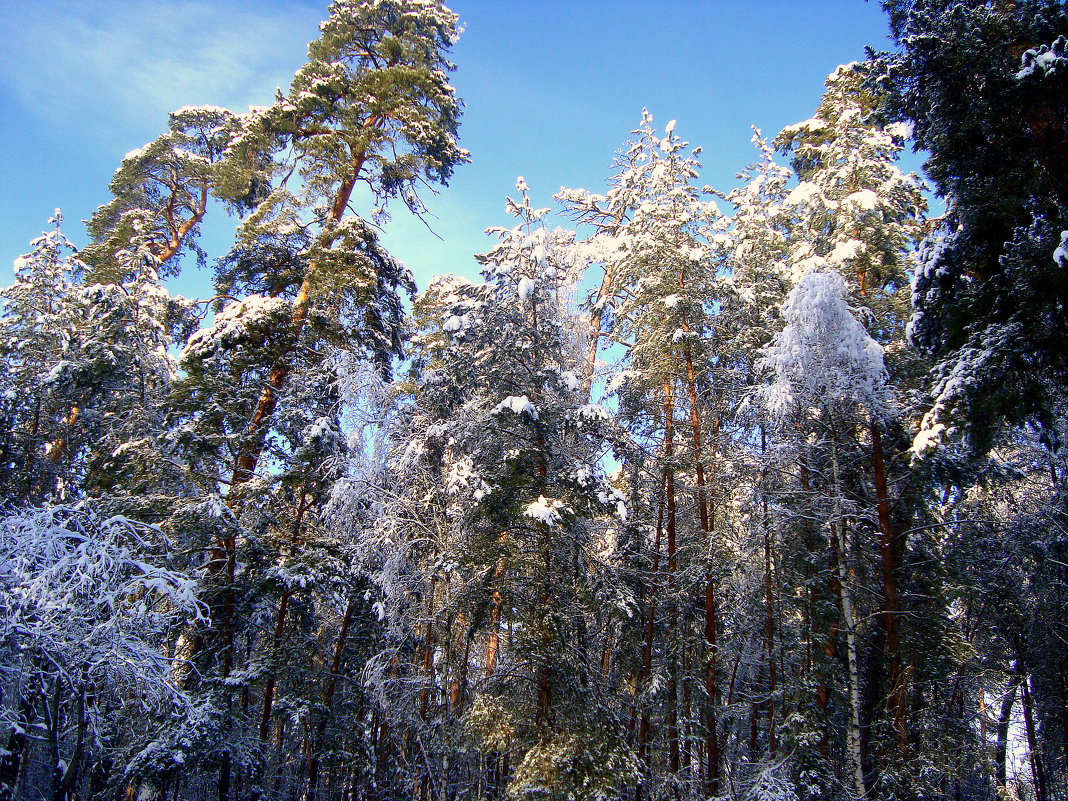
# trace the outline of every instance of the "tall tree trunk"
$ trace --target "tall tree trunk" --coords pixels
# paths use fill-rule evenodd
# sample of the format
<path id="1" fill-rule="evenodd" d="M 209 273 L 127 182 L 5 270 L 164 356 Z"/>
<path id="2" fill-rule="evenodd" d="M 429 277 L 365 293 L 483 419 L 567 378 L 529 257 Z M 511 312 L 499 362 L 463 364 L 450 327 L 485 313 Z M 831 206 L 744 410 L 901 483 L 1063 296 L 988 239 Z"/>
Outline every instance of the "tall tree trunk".
<path id="1" fill-rule="evenodd" d="M 552 637 L 551 627 L 547 622 L 550 618 L 551 583 L 554 579 L 551 562 L 550 532 L 544 531 L 545 543 L 543 547 L 544 576 L 540 604 L 542 608 L 541 626 L 542 630 L 542 644 L 548 652 Z M 536 724 L 549 725 L 551 718 L 552 694 L 550 662 L 543 656 L 537 674 Z"/>
<path id="2" fill-rule="evenodd" d="M 267 741 L 271 711 L 276 689 L 276 672 L 272 669 L 266 680 L 263 696 L 263 705 L 259 731 L 261 740 Z M 284 630 L 289 600 L 291 596 L 291 589 L 287 587 L 282 590 L 279 602 L 272 642 L 272 651 L 277 652 L 280 647 Z M 302 491 L 297 507 L 291 532 L 292 539 L 291 544 L 295 549 L 298 545 L 303 522 L 303 517 L 313 501 L 308 500 L 307 493 Z"/>
<path id="3" fill-rule="evenodd" d="M 1062 750 L 1065 769 L 1068 770 L 1068 658 L 1062 658 L 1059 663 L 1060 712 L 1062 735 Z M 1064 582 L 1058 584 L 1058 595 L 1059 595 Z M 1063 605 L 1059 604 L 1063 610 Z"/>
<path id="4" fill-rule="evenodd" d="M 276 688 L 276 673 L 272 670 L 265 683 L 263 698 L 263 704 L 259 732 L 261 740 L 266 741 L 269 730 L 269 724 Z M 290 595 L 290 591 L 287 587 L 282 593 L 279 602 L 273 641 L 273 648 L 276 652 L 280 644 L 285 622 Z"/>
<path id="5" fill-rule="evenodd" d="M 590 401 L 592 393 L 592 385 L 596 369 L 596 364 L 600 338 L 603 334 L 602 329 L 602 320 L 604 307 L 608 302 L 614 291 L 614 284 L 613 267 L 611 262 L 605 269 L 595 303 L 591 312 L 589 328 L 589 340 L 581 382 L 582 397 Z"/>
<path id="6" fill-rule="evenodd" d="M 665 508 L 665 490 L 667 479 L 667 469 L 665 465 L 660 480 L 657 519 L 651 571 L 645 638 L 642 657 L 642 665 L 636 688 L 638 695 L 642 692 L 651 675 L 652 658 L 657 600 L 657 587 Z M 638 733 L 638 757 L 644 768 L 645 773 L 636 784 L 635 793 L 635 801 L 642 801 L 643 782 L 652 776 L 651 754 L 649 749 L 650 723 L 650 712 L 647 703 L 642 703 Z"/>
<path id="7" fill-rule="evenodd" d="M 761 491 L 762 519 L 764 555 L 764 576 L 766 615 L 765 626 L 765 637 L 769 673 L 768 680 L 768 748 L 770 754 L 775 754 L 777 747 L 775 721 L 775 702 L 777 670 L 775 640 L 776 636 L 776 607 L 774 587 L 772 538 L 767 495 L 767 488 L 763 487 Z M 765 431 L 761 426 L 761 437 L 762 455 L 766 450 Z"/>
<path id="8" fill-rule="evenodd" d="M 668 379 L 664 384 L 664 397 L 663 404 L 665 439 L 664 453 L 665 467 L 667 473 L 665 483 L 665 499 L 667 546 L 668 618 L 668 639 L 672 645 L 669 663 L 667 696 L 668 700 L 665 726 L 669 749 L 669 769 L 673 777 L 677 775 L 680 765 L 677 702 L 677 678 L 676 653 L 678 641 L 678 612 L 675 591 L 677 518 L 673 459 L 674 455 L 674 388 Z"/>
<path id="9" fill-rule="evenodd" d="M 27 501 L 34 495 L 34 465 L 36 454 L 36 443 L 40 428 L 41 410 L 42 403 L 38 398 L 35 403 L 34 419 L 25 442 L 25 465 L 26 481 L 22 501 Z"/>
<path id="10" fill-rule="evenodd" d="M 831 694 L 826 673 L 816 661 L 816 648 L 822 651 L 829 664 L 836 658 L 838 638 L 837 628 L 833 623 L 827 632 L 822 631 L 817 615 L 821 599 L 820 585 L 816 580 L 816 573 L 810 561 L 805 562 L 805 577 L 810 587 L 809 598 L 809 639 L 806 669 L 816 671 L 816 705 L 820 712 L 820 737 L 818 749 L 825 760 L 830 759 L 827 711 Z M 805 551 L 811 557 L 817 553 L 816 537 L 809 515 L 803 524 L 805 532 Z M 801 458 L 799 466 L 799 482 L 805 498 L 811 496 L 812 490 L 807 462 Z M 837 587 L 837 561 L 834 555 L 836 548 L 831 547 L 831 577 L 829 581 L 831 593 L 837 598 L 839 594 Z"/>
<path id="11" fill-rule="evenodd" d="M 1026 734 L 1029 752 L 1029 757 L 1035 789 L 1036 801 L 1049 801 L 1044 764 L 1039 746 L 1034 718 L 1032 699 L 1030 689 L 1030 675 L 1024 675 L 1020 684 Z"/>
<path id="12" fill-rule="evenodd" d="M 231 503 L 230 497 L 234 489 L 249 481 L 255 473 L 264 445 L 267 424 L 276 407 L 278 398 L 288 379 L 290 368 L 289 360 L 279 360 L 270 366 L 268 377 L 246 430 L 245 443 L 235 460 L 233 473 L 227 495 L 227 504 Z M 293 301 L 288 335 L 295 346 L 304 328 L 311 305 L 311 293 L 318 267 L 317 262 L 309 262 L 301 284 Z M 366 150 L 353 154 L 350 172 L 338 188 L 323 227 L 329 227 L 341 221 L 360 173 L 368 155 Z M 369 131 L 378 127 L 382 121 L 378 115 L 372 115 L 363 124 L 363 130 Z"/>
<path id="13" fill-rule="evenodd" d="M 1011 723 L 1012 711 L 1018 690 L 1019 682 L 1014 680 L 1010 685 L 1001 703 L 996 735 L 997 739 L 995 750 L 995 778 L 999 796 L 1007 793 L 1007 764 L 1009 748 L 1009 731 Z"/>
<path id="14" fill-rule="evenodd" d="M 76 717 L 76 740 L 73 752 L 59 780 L 55 795 L 55 801 L 66 801 L 74 798 L 75 787 L 80 776 L 80 770 L 84 752 L 84 742 L 87 722 L 85 713 L 86 695 L 83 676 L 83 683 L 79 690 L 75 713 Z"/>
<path id="15" fill-rule="evenodd" d="M 900 651 L 899 620 L 900 596 L 898 575 L 899 569 L 899 538 L 893 528 L 891 521 L 887 471 L 881 432 L 878 423 L 873 422 L 870 427 L 872 439 L 873 468 L 880 544 L 880 561 L 883 595 L 883 608 L 881 618 L 884 631 L 886 656 L 889 663 L 890 681 L 889 701 L 893 718 L 893 726 L 899 754 L 903 756 L 907 751 L 906 704 L 906 689 Z"/>
<path id="16" fill-rule="evenodd" d="M 462 659 L 453 675 L 450 690 L 449 708 L 452 715 L 458 715 L 466 697 L 467 683 L 467 674 L 470 656 L 471 639 L 469 635 L 467 617 L 466 613 L 460 612 L 457 617 L 457 635 L 463 643 Z"/>
<path id="17" fill-rule="evenodd" d="M 231 788 L 232 766 L 232 760 L 229 750 L 224 750 L 221 755 L 219 775 L 217 783 L 217 789 L 219 801 L 229 801 Z"/>
<path id="18" fill-rule="evenodd" d="M 428 716 L 429 697 L 435 680 L 434 671 L 434 636 L 433 629 L 434 599 L 436 591 L 436 579 L 432 577 L 427 605 L 427 616 L 425 626 L 422 661 L 423 685 L 420 691 L 420 703 L 419 714 L 421 720 L 426 721 Z"/>
<path id="19" fill-rule="evenodd" d="M 494 673 L 498 659 L 499 649 L 499 634 L 502 599 L 498 584 L 505 571 L 505 561 L 502 556 L 495 565 L 493 577 L 493 590 L 491 598 L 491 606 L 489 626 L 489 635 L 487 640 L 484 663 L 485 676 L 489 677 Z"/>
<path id="20" fill-rule="evenodd" d="M 323 714 L 312 734 L 309 735 L 309 754 L 306 767 L 307 789 L 305 801 L 315 801 L 320 763 L 318 756 L 318 751 L 327 727 L 343 656 L 346 637 L 351 624 L 354 610 L 354 602 L 350 600 L 346 606 L 335 647 L 329 675 L 321 696 L 323 710 Z"/>
<path id="21" fill-rule="evenodd" d="M 847 737 L 848 744 L 847 748 L 854 791 L 858 799 L 866 796 L 862 751 L 860 710 L 861 706 L 859 672 L 855 622 L 852 599 L 846 562 L 847 556 L 841 500 L 841 489 L 836 447 L 832 441 L 830 448 L 833 488 L 833 513 L 831 521 L 831 533 L 834 544 L 838 578 L 840 607 L 846 638 L 846 648 L 848 679 L 849 717 Z"/>
<path id="22" fill-rule="evenodd" d="M 707 549 L 705 579 L 705 612 L 704 631 L 706 643 L 705 682 L 707 701 L 705 720 L 706 729 L 707 791 L 710 796 L 717 796 L 720 792 L 720 758 L 719 737 L 716 710 L 718 692 L 717 681 L 718 642 L 717 627 L 716 586 L 712 563 L 714 512 L 708 501 L 702 446 L 702 431 L 696 377 L 691 346 L 687 345 L 684 350 L 692 441 L 695 463 L 695 478 L 700 526 L 705 538 Z M 711 459 L 716 460 L 716 435 L 718 431 L 713 430 Z M 689 331 L 689 326 L 684 324 L 684 330 Z M 680 288 L 685 282 L 680 278 Z M 715 425 L 718 430 L 718 418 Z"/>
<path id="23" fill-rule="evenodd" d="M 226 505 L 239 514 L 240 504 L 234 492 L 253 478 L 263 450 L 268 424 L 277 404 L 278 398 L 288 379 L 291 365 L 284 357 L 269 365 L 268 376 L 245 431 L 244 443 L 234 460 L 234 466 L 225 499 Z M 211 548 L 207 567 L 209 575 L 216 576 L 225 570 L 224 580 L 226 584 L 222 631 L 232 633 L 233 626 L 234 543 L 232 535 L 219 539 Z M 288 335 L 295 346 L 303 330 L 311 304 L 311 292 L 318 266 L 312 261 L 307 268 L 292 306 Z M 350 173 L 342 182 L 335 195 L 324 225 L 331 226 L 340 221 L 346 211 L 353 189 L 368 155 L 365 150 L 353 154 Z M 180 645 L 186 660 L 191 660 L 203 646 L 204 639 L 201 633 L 183 632 Z M 379 127 L 382 119 L 374 114 L 365 121 L 362 128 L 366 131 Z M 180 672 L 180 688 L 190 672 L 186 669 Z"/>
<path id="24" fill-rule="evenodd" d="M 0 801 L 12 801 L 20 779 L 25 756 L 30 743 L 29 737 L 25 733 L 29 726 L 33 706 L 30 698 L 21 698 L 19 706 L 18 727 L 13 728 L 8 740 L 6 751 L 0 758 Z"/>

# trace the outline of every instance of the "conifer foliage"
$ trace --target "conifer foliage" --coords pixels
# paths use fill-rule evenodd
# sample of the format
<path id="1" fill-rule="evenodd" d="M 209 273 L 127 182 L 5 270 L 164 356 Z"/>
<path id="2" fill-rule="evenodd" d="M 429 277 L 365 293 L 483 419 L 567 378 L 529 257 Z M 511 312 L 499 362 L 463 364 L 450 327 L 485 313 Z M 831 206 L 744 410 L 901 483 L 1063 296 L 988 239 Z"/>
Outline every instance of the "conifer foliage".
<path id="1" fill-rule="evenodd" d="M 208 106 L 178 109 L 161 137 L 123 158 L 80 252 L 62 233 L 59 211 L 16 264 L 0 320 L 0 799 L 69 801 L 393 801 L 759 801 L 1051 801 L 1068 793 L 1068 547 L 1065 529 L 1063 322 L 1066 13 L 1058 2 L 884 2 L 900 51 L 834 69 L 813 117 L 755 142 L 755 159 L 728 194 L 701 185 L 701 153 L 644 109 L 603 190 L 561 189 L 557 209 L 536 207 L 522 177 L 473 279 L 440 275 L 422 289 L 378 237 L 389 212 L 424 214 L 420 193 L 444 185 L 469 156 L 456 139 L 463 105 L 448 82 L 458 17 L 435 0 L 335 0 L 289 89 L 245 114 Z M 209 259 L 198 236 L 205 216 L 225 209 L 241 217 L 231 247 L 214 257 L 215 297 L 194 301 L 170 294 L 164 282 Z M 909 136 L 929 153 L 928 173 L 947 213 L 928 221 L 924 185 L 895 164 Z"/>

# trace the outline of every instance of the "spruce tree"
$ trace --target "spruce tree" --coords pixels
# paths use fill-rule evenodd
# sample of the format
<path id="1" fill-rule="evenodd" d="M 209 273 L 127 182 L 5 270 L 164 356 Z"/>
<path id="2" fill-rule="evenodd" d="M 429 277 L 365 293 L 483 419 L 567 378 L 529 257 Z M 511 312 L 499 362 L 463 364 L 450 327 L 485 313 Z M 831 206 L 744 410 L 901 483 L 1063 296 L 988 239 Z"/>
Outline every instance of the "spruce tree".
<path id="1" fill-rule="evenodd" d="M 1052 446 L 1059 438 L 1055 407 L 1063 401 L 1063 383 L 1051 377 L 1063 374 L 1068 330 L 1061 300 L 1066 294 L 1063 250 L 1068 200 L 1068 139 L 1065 135 L 1068 11 L 1056 0 L 1007 3 L 886 0 L 883 4 L 900 53 L 879 55 L 874 80 L 889 94 L 888 116 L 910 125 L 916 148 L 927 152 L 926 170 L 946 207 L 945 215 L 922 249 L 914 296 L 916 313 L 910 328 L 912 341 L 935 358 L 933 401 L 923 427 L 924 443 L 958 426 L 978 453 L 986 452 L 1000 422 L 1041 426 Z"/>

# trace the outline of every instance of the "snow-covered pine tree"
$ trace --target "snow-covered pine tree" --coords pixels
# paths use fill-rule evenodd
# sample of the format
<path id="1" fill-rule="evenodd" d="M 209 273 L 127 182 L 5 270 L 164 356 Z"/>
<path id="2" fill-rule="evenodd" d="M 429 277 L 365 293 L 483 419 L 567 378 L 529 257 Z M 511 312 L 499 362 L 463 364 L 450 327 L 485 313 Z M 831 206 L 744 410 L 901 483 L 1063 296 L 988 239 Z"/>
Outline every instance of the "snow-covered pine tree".
<path id="1" fill-rule="evenodd" d="M 782 200 L 789 217 L 789 262 L 796 279 L 813 270 L 841 273 L 849 300 L 862 310 L 862 326 L 883 348 L 891 405 L 882 413 L 841 432 L 853 455 L 851 463 L 838 459 L 841 478 L 858 504 L 851 521 L 859 551 L 878 553 L 878 568 L 868 580 L 880 586 L 878 606 L 859 613 L 873 616 L 879 624 L 861 635 L 859 653 L 863 672 L 861 721 L 864 771 L 868 791 L 891 797 L 923 783 L 944 756 L 942 737 L 953 737 L 956 723 L 925 720 L 920 710 L 926 707 L 919 685 L 952 692 L 959 638 L 952 625 L 943 576 L 930 567 L 939 542 L 930 535 L 932 489 L 930 471 L 909 461 L 912 429 L 921 414 L 924 363 L 907 344 L 904 334 L 908 316 L 907 286 L 911 244 L 922 234 L 923 199 L 916 181 L 893 166 L 902 145 L 900 127 L 880 128 L 877 117 L 882 98 L 865 83 L 866 66 L 841 66 L 828 78 L 828 90 L 812 120 L 785 128 L 776 142 L 791 156 L 802 182 Z M 826 488 L 827 463 L 816 460 L 794 468 L 798 482 L 787 479 L 784 489 L 796 484 L 800 500 Z M 823 618 L 823 654 L 836 655 L 835 617 Z M 821 591 L 813 591 L 812 615 L 819 610 L 819 593 L 842 597 L 832 571 Z M 827 711 L 830 686 L 816 671 L 817 707 Z M 783 555 L 807 575 L 827 568 Z M 828 754 L 828 745 L 821 740 L 819 751 Z"/>
<path id="2" fill-rule="evenodd" d="M 207 254 L 198 246 L 199 228 L 213 198 L 223 201 L 231 211 L 248 210 L 264 189 L 264 158 L 257 154 L 242 159 L 226 158 L 227 150 L 245 120 L 224 108 L 210 107 L 185 107 L 170 114 L 169 130 L 150 143 L 125 155 L 109 186 L 113 198 L 95 211 L 87 226 L 92 241 L 82 253 L 95 281 L 121 283 L 130 267 L 118 258 L 136 239 L 156 261 L 163 275 L 178 275 L 183 255 L 192 253 L 203 266 Z"/>
<path id="3" fill-rule="evenodd" d="M 647 641 L 638 685 L 647 685 L 652 679 L 651 653 L 664 648 L 666 677 L 663 696 L 664 738 L 672 781 L 679 781 L 684 759 L 690 779 L 703 774 L 710 794 L 720 793 L 720 760 L 715 708 L 718 701 L 717 573 L 715 568 L 716 488 L 709 485 L 720 443 L 719 422 L 725 395 L 717 376 L 713 308 L 722 291 L 713 263 L 713 243 L 723 224 L 717 206 L 697 185 L 699 147 L 690 152 L 669 121 L 662 137 L 654 128 L 647 110 L 603 197 L 581 190 L 565 190 L 560 196 L 579 220 L 595 224 L 597 232 L 586 245 L 604 266 L 605 278 L 592 307 L 594 325 L 606 327 L 610 339 L 626 348 L 625 371 L 609 383 L 618 393 L 621 413 L 648 451 L 660 451 L 655 464 L 642 467 L 659 475 L 649 506 L 635 513 L 644 517 L 649 532 L 660 531 L 666 541 L 666 576 L 649 578 L 648 612 L 655 616 L 663 594 L 667 639 L 656 647 Z M 678 713 L 683 684 L 692 680 L 680 667 L 689 657 L 686 631 L 696 626 L 702 631 L 703 655 L 692 660 L 704 693 L 702 720 L 697 726 L 685 721 L 689 734 L 683 742 Z M 704 596 L 703 621 L 680 618 L 679 608 L 692 590 Z M 642 711 L 639 748 L 651 777 L 648 709 Z M 700 770 L 696 759 L 698 730 L 703 731 L 706 766 Z M 695 498 L 693 513 L 677 499 L 691 490 Z M 661 544 L 655 535 L 647 550 L 657 551 Z M 603 332 L 594 330 L 590 337 L 594 346 Z"/>
<path id="4" fill-rule="evenodd" d="M 15 412 L 13 434 L 23 442 L 10 441 L 7 448 L 22 451 L 19 458 L 6 464 L 18 470 L 22 489 L 10 488 L 10 500 L 70 499 L 106 491 L 129 477 L 130 450 L 143 446 L 162 429 L 161 405 L 175 368 L 167 350 L 188 320 L 189 304 L 168 294 L 159 281 L 155 260 L 138 237 L 115 257 L 124 264 L 125 278 L 117 284 L 81 283 L 85 267 L 59 230 L 57 211 L 56 230 L 35 241 L 35 251 L 17 262 L 16 283 L 5 290 L 5 341 L 12 349 L 5 359 L 12 396 L 7 401 L 22 408 Z"/>
<path id="5" fill-rule="evenodd" d="M 55 227 L 31 242 L 31 251 L 15 261 L 15 283 L 3 290 L 3 310 L 0 322 L 3 363 L 3 416 L 4 424 L 0 481 L 3 497 L 8 503 L 39 502 L 47 498 L 58 498 L 72 490 L 72 474 L 50 446 L 63 436 L 64 421 L 68 419 L 70 410 L 69 398 L 58 397 L 51 380 L 53 370 L 65 356 L 74 324 L 70 307 L 77 279 L 83 268 L 74 247 L 61 232 L 62 217 L 58 209 L 50 222 Z"/>
<path id="6" fill-rule="evenodd" d="M 792 215 L 785 201 L 791 190 L 790 183 L 795 173 L 775 161 L 775 151 L 758 129 L 754 131 L 752 141 L 759 153 L 759 161 L 751 164 L 738 175 L 744 183 L 727 195 L 727 200 L 736 207 L 730 217 L 730 230 L 726 236 L 728 281 L 723 306 L 732 333 L 727 344 L 732 351 L 735 368 L 745 375 L 751 375 L 760 350 L 781 327 L 780 307 L 791 286 L 789 256 Z"/>
<path id="7" fill-rule="evenodd" d="M 605 637 L 632 602 L 613 574 L 613 533 L 621 524 L 621 499 L 606 480 L 599 462 L 606 448 L 598 431 L 608 412 L 588 404 L 581 390 L 582 343 L 575 339 L 576 321 L 568 311 L 576 277 L 571 233 L 549 229 L 542 220 L 549 210 L 533 208 L 520 179 L 520 200 L 507 202 L 517 225 L 489 230 L 501 241 L 482 257 L 484 284 L 449 279 L 432 284 L 419 307 L 443 316 L 420 336 L 426 367 L 416 395 L 419 425 L 404 447 L 406 460 L 433 460 L 443 476 L 449 535 L 435 544 L 436 568 L 429 578 L 447 587 L 441 606 L 467 623 L 458 696 L 439 688 L 436 694 L 457 704 L 466 729 L 505 770 L 501 775 L 515 798 L 595 798 L 615 787 L 633 768 L 624 737 L 624 725 L 611 700 L 615 693 Z"/>
<path id="8" fill-rule="evenodd" d="M 912 430 L 921 414 L 925 362 L 906 343 L 911 249 L 922 234 L 925 205 L 917 179 L 903 174 L 894 163 L 903 145 L 903 126 L 880 127 L 877 116 L 884 99 L 866 83 L 867 66 L 855 64 L 838 68 L 827 80 L 828 89 L 813 119 L 785 128 L 775 143 L 790 155 L 801 182 L 782 201 L 790 213 L 789 262 L 796 277 L 812 270 L 834 270 L 844 277 L 849 300 L 864 309 L 863 326 L 882 347 L 893 401 L 890 412 L 869 418 L 865 426 L 854 433 L 859 449 L 855 472 L 847 479 L 862 502 L 859 532 L 879 555 L 877 580 L 882 594 L 871 649 L 866 659 L 864 721 L 870 789 L 891 793 L 896 783 L 911 783 L 923 771 L 899 769 L 905 760 L 928 752 L 909 732 L 909 681 L 948 681 L 943 660 L 923 656 L 949 650 L 946 603 L 928 567 L 934 540 L 927 536 L 908 536 L 908 531 L 932 520 L 928 516 L 930 473 L 908 459 Z M 907 613 L 919 608 L 912 629 L 903 628 Z M 910 609 L 905 599 L 911 595 L 918 606 Z M 927 582 L 922 593 L 913 581 Z M 921 677 L 923 665 L 934 672 Z"/>
<path id="9" fill-rule="evenodd" d="M 365 220 L 349 212 L 356 184 L 368 186 L 380 204 L 397 197 L 415 212 L 421 211 L 418 190 L 426 182 L 447 183 L 454 167 L 468 159 L 455 140 L 462 106 L 446 77 L 452 66 L 445 56 L 458 35 L 457 16 L 440 4 L 405 0 L 339 0 L 331 4 L 329 17 L 321 26 L 321 37 L 309 45 L 309 61 L 296 74 L 288 94 L 243 120 L 243 128 L 228 149 L 226 158 L 241 165 L 272 157 L 271 177 L 278 179 L 242 227 L 238 251 L 266 241 L 275 246 L 298 228 L 305 230 L 309 243 L 300 253 L 294 285 L 286 290 L 289 324 L 271 326 L 292 338 L 291 347 L 318 316 L 334 317 L 345 304 L 362 316 L 361 342 L 387 371 L 389 359 L 400 351 L 399 328 L 402 314 L 396 291 L 411 288 L 410 275 L 382 253 L 373 230 Z M 283 350 L 264 363 L 267 381 L 248 425 L 249 438 L 236 457 L 232 482 L 237 486 L 253 477 L 277 398 L 290 373 Z M 299 189 L 289 185 L 293 175 L 304 181 Z"/>
<path id="10" fill-rule="evenodd" d="M 1065 427 L 1065 360 L 1068 325 L 1064 309 L 1068 183 L 1066 114 L 1068 11 L 1061 2 L 998 3 L 888 0 L 883 2 L 899 52 L 878 54 L 873 75 L 889 97 L 887 116 L 911 126 L 917 147 L 927 154 L 925 168 L 947 211 L 920 248 L 920 263 L 914 287 L 910 340 L 933 359 L 931 398 L 916 440 L 916 451 L 939 463 L 949 476 L 947 499 L 989 495 L 1005 478 L 1005 466 L 1033 448 L 1031 428 L 1052 452 L 1046 464 L 1055 488 L 1063 482 L 1063 458 L 1058 454 Z M 1060 722 L 1037 732 L 1036 795 L 1068 779 L 1068 666 L 1060 657 L 1045 662 L 1041 675 L 1049 690 L 1032 698 L 1040 716 Z M 972 534 L 978 541 L 1013 553 L 1016 532 L 1030 530 L 1038 517 L 1063 515 L 1063 495 L 1058 488 L 1038 516 L 1034 507 L 994 506 L 1009 522 L 1008 529 L 992 526 Z M 996 662 L 1002 685 L 1015 686 L 1027 664 L 1003 653 Z M 1068 620 L 1063 606 L 1046 608 L 1042 631 L 1062 630 Z M 971 537 L 960 537 L 954 563 L 984 562 L 984 554 L 970 552 Z M 1043 534 L 1032 541 L 1063 549 L 1064 536 Z M 1005 787 L 1005 762 L 997 758 L 997 785 Z M 1034 485 L 1038 498 L 1047 494 L 1043 482 Z M 980 597 L 968 585 L 967 596 Z"/>
<path id="11" fill-rule="evenodd" d="M 771 144 L 756 129 L 752 138 L 760 159 L 738 174 L 743 184 L 726 196 L 735 207 L 724 244 L 726 281 L 718 312 L 720 374 L 734 387 L 731 420 L 735 446 L 729 451 L 737 480 L 732 483 L 730 525 L 734 530 L 730 555 L 733 572 L 725 590 L 723 628 L 732 635 L 721 652 L 723 663 L 732 665 L 729 698 L 736 710 L 722 726 L 728 747 L 726 761 L 737 766 L 732 777 L 736 788 L 751 787 L 754 794 L 783 782 L 791 767 L 781 756 L 782 730 L 795 689 L 788 660 L 803 644 L 803 633 L 789 623 L 796 616 L 794 588 L 785 581 L 789 574 L 782 547 L 788 528 L 783 517 L 781 476 L 770 460 L 765 422 L 749 406 L 738 407 L 739 389 L 758 382 L 761 350 L 782 326 L 781 305 L 791 285 L 788 263 L 790 213 L 784 203 L 794 172 L 776 162 Z"/>
<path id="12" fill-rule="evenodd" d="M 172 507 L 168 525 L 208 552 L 203 590 L 212 607 L 212 628 L 185 632 L 176 647 L 189 667 L 176 677 L 181 683 L 197 679 L 228 731 L 208 740 L 201 768 L 217 767 L 219 798 L 228 798 L 239 773 L 249 782 L 256 763 L 257 733 L 271 729 L 273 698 L 281 691 L 270 660 L 246 664 L 245 656 L 272 639 L 247 622 L 261 618 L 264 631 L 287 632 L 291 615 L 310 603 L 318 577 L 300 599 L 293 592 L 304 587 L 268 567 L 298 562 L 327 542 L 314 528 L 344 452 L 337 387 L 346 364 L 366 358 L 386 376 L 402 345 L 403 294 L 415 290 L 408 269 L 383 250 L 373 225 L 350 211 L 356 186 L 367 186 L 381 206 L 394 197 L 419 212 L 418 190 L 428 183 L 444 183 L 467 154 L 455 144 L 461 105 L 446 77 L 452 66 L 445 55 L 457 36 L 456 15 L 437 3 L 414 0 L 344 0 L 334 3 L 290 89 L 268 107 L 220 120 L 211 130 L 211 156 L 175 145 L 188 166 L 171 207 L 184 209 L 175 227 L 165 218 L 159 240 L 172 250 L 175 236 L 187 244 L 203 212 L 199 201 L 205 191 L 251 206 L 231 253 L 219 263 L 217 313 L 212 325 L 192 336 L 181 355 L 182 374 L 170 402 L 169 457 L 185 467 L 186 486 Z M 313 736 L 330 716 L 338 666 L 330 658 L 313 668 L 320 684 L 305 700 Z M 327 601 L 312 615 L 323 648 L 343 657 L 353 623 L 348 612 L 333 613 Z M 148 200 L 168 197 L 154 171 L 141 185 L 131 180 L 130 202 L 117 198 L 113 228 Z M 313 746 L 301 780 L 309 796 L 317 792 L 318 763 Z M 195 128 L 214 111 L 192 110 L 176 113 L 176 125 Z M 233 715 L 235 702 L 247 709 L 254 694 L 262 694 L 261 715 Z M 215 162 L 216 142 L 224 149 Z"/>

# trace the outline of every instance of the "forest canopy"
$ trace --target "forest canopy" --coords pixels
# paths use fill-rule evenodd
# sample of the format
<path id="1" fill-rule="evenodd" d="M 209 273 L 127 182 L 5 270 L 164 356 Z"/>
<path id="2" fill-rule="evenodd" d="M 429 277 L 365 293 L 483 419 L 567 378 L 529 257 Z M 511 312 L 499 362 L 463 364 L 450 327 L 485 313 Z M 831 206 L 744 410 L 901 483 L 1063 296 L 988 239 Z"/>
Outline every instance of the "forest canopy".
<path id="1" fill-rule="evenodd" d="M 450 80 L 459 17 L 436 0 L 335 0 L 288 89 L 245 113 L 214 106 L 182 106 L 157 138 L 122 159 L 79 247 L 66 238 L 59 210 L 16 263 L 0 317 L 0 799 L 447 801 L 465 799 L 1048 801 L 1068 795 L 1068 508 L 1065 451 L 1068 328 L 1068 11 L 1060 1 L 882 0 L 895 48 L 834 69 L 810 118 L 752 139 L 752 159 L 730 189 L 702 183 L 702 153 L 676 124 L 640 110 L 602 185 L 541 196 L 520 177 L 478 260 L 480 278 L 441 274 L 422 287 L 382 240 L 386 215 L 427 216 L 427 193 L 444 192 L 473 156 L 460 145 L 463 102 Z M 204 219 L 227 210 L 239 221 L 225 252 L 209 252 Z M 210 298 L 175 295 L 175 278 L 210 268 L 215 284 Z M 925 158 L 924 177 L 902 171 L 899 158 L 910 146 Z"/>

